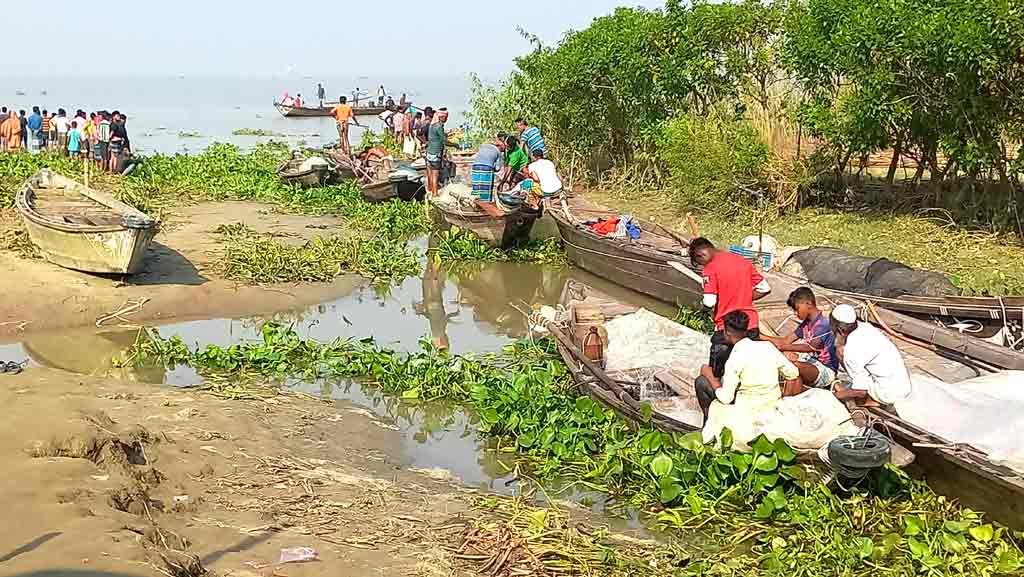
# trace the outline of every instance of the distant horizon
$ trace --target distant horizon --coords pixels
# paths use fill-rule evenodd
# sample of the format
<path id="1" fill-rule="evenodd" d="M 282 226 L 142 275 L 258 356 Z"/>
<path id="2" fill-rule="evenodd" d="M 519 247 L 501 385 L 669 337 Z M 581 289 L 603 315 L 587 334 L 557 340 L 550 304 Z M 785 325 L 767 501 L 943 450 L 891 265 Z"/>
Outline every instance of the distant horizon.
<path id="1" fill-rule="evenodd" d="M 384 78 L 452 77 L 476 73 L 485 78 L 501 78 L 514 69 L 514 59 L 532 49 L 529 41 L 520 34 L 519 28 L 553 45 L 570 30 L 584 28 L 596 17 L 607 15 L 622 5 L 664 6 L 663 0 L 590 0 L 583 2 L 520 0 L 515 5 L 483 6 L 468 0 L 439 0 L 426 9 L 420 2 L 393 0 L 385 6 L 362 3 L 331 4 L 283 9 L 281 3 L 258 0 L 246 2 L 210 2 L 206 0 L 178 0 L 173 3 L 144 3 L 113 0 L 93 11 L 72 0 L 52 0 L 44 6 L 20 7 L 6 44 L 30 48 L 0 66 L 0 78 L 84 78 L 99 68 L 102 77 L 247 77 L 366 76 Z M 107 75 L 112 64 L 131 73 Z M 104 38 L 100 47 L 93 46 L 92 37 Z"/>

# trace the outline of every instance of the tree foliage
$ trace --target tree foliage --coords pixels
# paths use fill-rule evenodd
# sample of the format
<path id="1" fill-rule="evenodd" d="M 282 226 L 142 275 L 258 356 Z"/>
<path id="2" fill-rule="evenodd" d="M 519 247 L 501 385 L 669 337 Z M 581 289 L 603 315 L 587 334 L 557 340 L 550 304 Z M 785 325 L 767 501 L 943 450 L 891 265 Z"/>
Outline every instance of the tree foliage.
<path id="1" fill-rule="evenodd" d="M 727 142 L 736 122 L 751 122 L 767 141 L 765 124 L 798 121 L 828 164 L 839 174 L 858 161 L 863 171 L 871 155 L 893 151 L 883 179 L 893 186 L 899 165 L 908 160 L 916 169 L 902 184 L 920 190 L 917 196 L 892 192 L 889 200 L 919 206 L 942 206 L 970 220 L 1024 233 L 1018 211 L 1022 198 L 1020 144 L 1024 137 L 1024 10 L 1020 2 L 1001 0 L 746 0 L 718 3 L 669 0 L 663 10 L 620 8 L 582 30 L 569 32 L 557 45 L 548 46 L 529 36 L 534 49 L 516 60 L 516 69 L 499 87 L 478 87 L 474 99 L 477 125 L 486 131 L 507 129 L 515 117 L 525 115 L 542 128 L 558 160 L 596 175 L 640 164 L 654 166 L 659 184 L 671 185 L 684 167 L 672 163 L 673 149 L 661 148 L 676 118 L 706 118 L 719 125 L 719 144 Z M 789 154 L 771 142 L 775 157 Z"/>

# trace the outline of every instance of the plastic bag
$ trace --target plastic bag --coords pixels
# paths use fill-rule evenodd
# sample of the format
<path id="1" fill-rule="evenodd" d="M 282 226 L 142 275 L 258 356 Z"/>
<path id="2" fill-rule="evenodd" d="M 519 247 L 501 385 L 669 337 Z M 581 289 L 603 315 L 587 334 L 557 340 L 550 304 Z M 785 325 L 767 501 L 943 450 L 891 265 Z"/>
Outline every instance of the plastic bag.
<path id="1" fill-rule="evenodd" d="M 318 560 L 317 552 L 313 549 L 308 547 L 292 547 L 282 549 L 280 555 L 279 564 L 294 563 L 300 563 Z"/>

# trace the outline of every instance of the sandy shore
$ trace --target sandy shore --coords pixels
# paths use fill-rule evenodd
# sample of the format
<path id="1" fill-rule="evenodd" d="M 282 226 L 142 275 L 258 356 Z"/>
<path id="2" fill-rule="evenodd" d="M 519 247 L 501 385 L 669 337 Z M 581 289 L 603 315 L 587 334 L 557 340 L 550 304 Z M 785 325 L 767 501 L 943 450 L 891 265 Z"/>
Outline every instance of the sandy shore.
<path id="1" fill-rule="evenodd" d="M 248 286 L 219 278 L 213 265 L 220 249 L 215 231 L 219 225 L 241 222 L 261 232 L 273 233 L 285 241 L 301 242 L 316 236 L 345 232 L 340 220 L 332 217 L 311 217 L 282 214 L 258 203 L 222 202 L 199 204 L 178 209 L 162 217 L 163 227 L 150 250 L 144 272 L 124 280 L 75 272 L 38 260 L 24 259 L 12 253 L 0 253 L 0 276 L 5 279 L 5 296 L 0 302 L 0 340 L 13 341 L 25 333 L 95 325 L 97 319 L 145 300 L 145 304 L 122 317 L 132 322 L 158 322 L 220 317 L 235 317 L 285 311 L 338 298 L 347 294 L 364 282 L 355 275 L 341 276 L 331 283 Z"/>
<path id="2" fill-rule="evenodd" d="M 468 505 L 467 495 L 445 480 L 403 468 L 398 432 L 362 410 L 340 403 L 325 403 L 305 397 L 279 396 L 263 401 L 227 401 L 202 393 L 76 375 L 49 369 L 30 369 L 19 375 L 0 375 L 0 401 L 7 409 L 0 425 L 0 458 L 6 467 L 0 486 L 6 502 L 0 513 L 0 573 L 8 575 L 61 568 L 133 575 L 192 575 L 199 566 L 225 576 L 447 575 L 431 559 L 440 559 L 436 546 L 422 542 L 430 527 L 450 524 Z M 320 562 L 275 566 L 284 547 L 310 546 L 317 551 Z"/>

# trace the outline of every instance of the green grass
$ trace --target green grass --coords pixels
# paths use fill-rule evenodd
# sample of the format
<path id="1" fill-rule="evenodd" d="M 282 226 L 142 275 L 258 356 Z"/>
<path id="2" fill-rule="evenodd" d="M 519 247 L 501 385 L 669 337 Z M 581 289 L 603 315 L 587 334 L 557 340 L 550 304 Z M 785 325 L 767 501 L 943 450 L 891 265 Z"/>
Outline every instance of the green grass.
<path id="1" fill-rule="evenodd" d="M 787 246 L 826 245 L 839 247 L 860 255 L 888 258 L 914 267 L 943 272 L 967 295 L 1024 295 L 1024 247 L 1005 236 L 964 229 L 938 215 L 914 215 L 868 212 L 851 212 L 814 208 L 807 208 L 765 224 L 765 232 Z M 686 208 L 672 205 L 654 193 L 642 197 L 597 190 L 587 192 L 587 196 L 597 201 L 646 218 L 653 217 L 661 224 L 685 231 Z M 719 244 L 736 243 L 745 236 L 758 233 L 758 224 L 752 216 L 747 219 L 727 219 L 711 213 L 696 214 L 702 234 Z"/>

